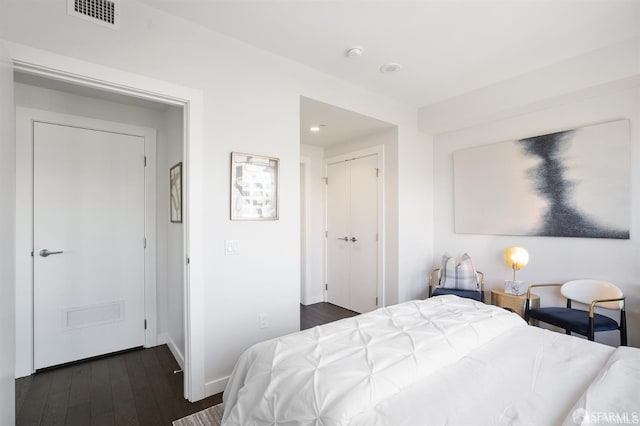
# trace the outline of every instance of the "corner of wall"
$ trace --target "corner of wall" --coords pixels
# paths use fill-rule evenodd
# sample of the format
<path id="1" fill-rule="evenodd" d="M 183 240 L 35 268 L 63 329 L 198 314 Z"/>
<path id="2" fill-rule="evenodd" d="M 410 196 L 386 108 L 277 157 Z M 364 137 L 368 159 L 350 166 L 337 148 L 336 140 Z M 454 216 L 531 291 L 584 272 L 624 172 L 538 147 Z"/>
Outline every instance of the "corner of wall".
<path id="1" fill-rule="evenodd" d="M 433 134 L 439 134 L 503 119 L 546 109 L 560 103 L 567 103 L 637 86 L 640 79 L 640 37 L 635 37 L 622 42 L 601 48 L 486 87 L 481 88 L 441 102 L 423 107 L 419 111 L 419 127 L 422 131 Z"/>

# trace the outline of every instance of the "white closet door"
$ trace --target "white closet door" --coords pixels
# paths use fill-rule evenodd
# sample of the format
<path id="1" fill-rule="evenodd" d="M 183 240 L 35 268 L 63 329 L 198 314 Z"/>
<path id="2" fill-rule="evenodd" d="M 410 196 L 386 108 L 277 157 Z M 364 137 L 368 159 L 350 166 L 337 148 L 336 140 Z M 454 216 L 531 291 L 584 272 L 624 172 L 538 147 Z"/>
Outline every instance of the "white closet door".
<path id="1" fill-rule="evenodd" d="M 350 309 L 362 313 L 376 309 L 377 288 L 378 280 L 378 244 L 377 240 L 378 208 L 377 173 L 378 162 L 377 155 L 350 160 L 351 170 L 350 233 L 351 254 L 350 259 Z"/>
<path id="2" fill-rule="evenodd" d="M 350 253 L 351 245 L 349 227 L 350 177 L 350 165 L 347 161 L 328 165 L 327 170 L 328 181 L 327 190 L 327 280 L 328 285 L 327 298 L 330 303 L 350 309 L 349 297 Z"/>
<path id="3" fill-rule="evenodd" d="M 377 175 L 378 159 L 377 154 L 332 164 L 327 167 L 329 179 L 327 189 L 327 267 L 328 301 L 332 303 L 360 313 L 368 312 L 377 308 L 378 283 L 378 241 L 377 237 L 378 225 L 378 179 Z"/>
<path id="4" fill-rule="evenodd" d="M 143 345 L 144 341 L 144 163 L 144 139 L 140 137 L 39 122 L 34 124 L 34 354 L 35 368 L 41 368 Z"/>

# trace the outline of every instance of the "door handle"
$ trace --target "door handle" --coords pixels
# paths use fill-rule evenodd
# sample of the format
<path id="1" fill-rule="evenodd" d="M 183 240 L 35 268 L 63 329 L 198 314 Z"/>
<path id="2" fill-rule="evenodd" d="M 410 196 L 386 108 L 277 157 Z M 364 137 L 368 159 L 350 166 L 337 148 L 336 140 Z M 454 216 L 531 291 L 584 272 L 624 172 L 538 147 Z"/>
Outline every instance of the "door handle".
<path id="1" fill-rule="evenodd" d="M 348 237 L 346 236 L 341 238 L 336 238 L 339 240 L 341 240 L 348 241 Z"/>
<path id="2" fill-rule="evenodd" d="M 353 242 L 357 242 L 357 239 L 354 237 L 352 237 L 351 240 Z"/>
<path id="3" fill-rule="evenodd" d="M 39 253 L 40 256 L 43 257 L 47 257 L 51 255 L 60 254 L 64 253 L 62 252 L 64 251 L 50 251 L 47 249 L 42 249 Z"/>

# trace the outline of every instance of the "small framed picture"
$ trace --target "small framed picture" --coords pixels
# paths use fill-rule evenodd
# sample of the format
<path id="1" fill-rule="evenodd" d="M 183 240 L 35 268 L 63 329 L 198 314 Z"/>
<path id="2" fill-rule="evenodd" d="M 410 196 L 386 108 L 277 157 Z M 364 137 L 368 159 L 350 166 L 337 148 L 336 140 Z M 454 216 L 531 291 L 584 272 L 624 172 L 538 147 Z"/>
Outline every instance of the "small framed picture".
<path id="1" fill-rule="evenodd" d="M 182 162 L 181 162 L 170 168 L 169 179 L 170 211 L 170 222 L 175 223 L 182 223 Z"/>
<path id="2" fill-rule="evenodd" d="M 278 220 L 278 191 L 279 169 L 279 159 L 277 158 L 232 152 L 231 157 L 230 220 Z"/>

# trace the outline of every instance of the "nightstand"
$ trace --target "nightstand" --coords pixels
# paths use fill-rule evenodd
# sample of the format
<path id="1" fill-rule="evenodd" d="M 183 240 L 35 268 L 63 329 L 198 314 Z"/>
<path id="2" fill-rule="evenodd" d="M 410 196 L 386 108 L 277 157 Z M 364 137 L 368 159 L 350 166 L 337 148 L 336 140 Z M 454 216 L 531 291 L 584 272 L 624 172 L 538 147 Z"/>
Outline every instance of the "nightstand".
<path id="1" fill-rule="evenodd" d="M 526 293 L 523 295 L 518 295 L 506 294 L 503 289 L 495 289 L 491 291 L 491 304 L 501 307 L 516 313 L 523 317 L 524 317 L 524 313 L 526 298 Z M 532 293 L 531 297 L 530 308 L 532 309 L 539 308 L 540 304 L 540 297 Z"/>

